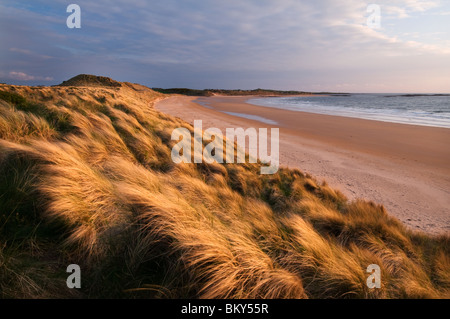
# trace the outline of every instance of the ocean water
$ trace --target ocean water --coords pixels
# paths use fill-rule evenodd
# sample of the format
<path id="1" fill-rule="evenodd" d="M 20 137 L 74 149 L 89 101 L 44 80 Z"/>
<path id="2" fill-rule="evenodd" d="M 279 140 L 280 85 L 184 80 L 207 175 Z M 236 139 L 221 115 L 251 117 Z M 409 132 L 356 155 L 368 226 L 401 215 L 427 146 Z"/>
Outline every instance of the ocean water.
<path id="1" fill-rule="evenodd" d="M 428 126 L 450 128 L 450 94 L 444 94 L 427 95 L 413 94 L 359 94 L 337 95 L 322 95 L 298 97 L 278 97 L 258 98 L 250 99 L 248 103 L 256 105 L 290 110 L 359 118 L 389 122 L 408 124 Z"/>

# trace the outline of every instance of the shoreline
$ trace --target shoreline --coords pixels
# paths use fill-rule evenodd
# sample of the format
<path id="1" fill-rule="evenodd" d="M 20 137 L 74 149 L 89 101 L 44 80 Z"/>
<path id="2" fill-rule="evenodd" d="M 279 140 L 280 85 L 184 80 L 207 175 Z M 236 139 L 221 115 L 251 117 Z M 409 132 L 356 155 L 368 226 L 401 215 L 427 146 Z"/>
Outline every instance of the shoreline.
<path id="1" fill-rule="evenodd" d="M 444 119 L 433 119 L 431 122 L 430 119 L 414 118 L 409 118 L 405 120 L 405 118 L 400 116 L 382 116 L 379 114 L 372 114 L 368 117 L 366 113 L 359 111 L 352 111 L 342 110 L 338 111 L 336 110 L 332 111 L 319 109 L 318 111 L 308 110 L 288 109 L 293 105 L 287 104 L 287 108 L 278 107 L 274 107 L 270 105 L 266 105 L 263 103 L 252 103 L 251 100 L 266 99 L 265 95 L 260 97 L 250 98 L 245 101 L 246 104 L 270 108 L 300 112 L 318 114 L 351 118 L 362 119 L 374 121 L 391 123 L 400 124 L 405 124 L 409 125 L 430 127 L 443 128 L 450 129 L 450 123 L 446 121 L 444 125 Z M 318 95 L 312 95 L 308 97 L 318 97 Z M 346 114 L 341 114 L 341 111 L 346 112 Z M 366 94 L 358 94 L 361 95 L 368 95 Z"/>
<path id="2" fill-rule="evenodd" d="M 280 127 L 280 166 L 298 168 L 320 180 L 325 180 L 331 187 L 341 190 L 350 200 L 361 198 L 383 204 L 390 213 L 412 229 L 418 229 L 431 234 L 442 234 L 450 232 L 450 155 L 450 129 L 419 126 L 320 114 L 283 110 L 249 104 L 245 102 L 253 97 L 195 97 L 173 96 L 156 103 L 154 108 L 192 123 L 194 119 L 202 119 L 204 127 L 216 127 L 222 130 L 228 127 Z M 242 113 L 277 121 L 276 125 L 231 115 L 223 112 Z"/>

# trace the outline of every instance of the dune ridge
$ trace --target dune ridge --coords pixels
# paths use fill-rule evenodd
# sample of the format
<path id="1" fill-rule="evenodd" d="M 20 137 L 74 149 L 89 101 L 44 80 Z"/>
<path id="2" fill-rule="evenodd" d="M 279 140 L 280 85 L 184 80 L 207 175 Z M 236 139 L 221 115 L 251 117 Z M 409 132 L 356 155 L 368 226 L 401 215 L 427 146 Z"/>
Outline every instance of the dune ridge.
<path id="1" fill-rule="evenodd" d="M 383 206 L 360 200 L 349 201 L 344 195 L 297 169 L 282 168 L 274 175 L 259 175 L 260 164 L 173 164 L 169 152 L 175 143 L 170 139 L 173 128 L 186 127 L 193 133 L 193 127 L 185 122 L 155 110 L 152 105 L 166 96 L 138 84 L 123 83 L 119 86 L 98 86 L 99 78 L 66 87 L 33 87 L 0 85 L 0 297 L 7 298 L 361 298 L 441 298 L 450 296 L 450 248 L 448 236 L 432 236 L 408 230 L 401 222 L 390 216 Z M 73 263 L 80 264 L 83 276 L 82 289 L 74 291 L 66 288 L 66 266 Z M 366 267 L 378 263 L 382 273 L 382 289 L 368 289 Z"/>

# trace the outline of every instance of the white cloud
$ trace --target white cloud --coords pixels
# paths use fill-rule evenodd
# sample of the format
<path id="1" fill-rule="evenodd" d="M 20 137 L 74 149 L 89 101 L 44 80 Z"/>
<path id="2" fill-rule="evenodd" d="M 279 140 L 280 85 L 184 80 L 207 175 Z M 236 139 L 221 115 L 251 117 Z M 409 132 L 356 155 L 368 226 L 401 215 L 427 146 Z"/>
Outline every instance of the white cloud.
<path id="1" fill-rule="evenodd" d="M 8 74 L 10 79 L 14 80 L 25 81 L 32 81 L 36 80 L 47 81 L 51 81 L 54 79 L 51 77 L 49 77 L 35 76 L 24 73 L 25 72 L 10 71 Z"/>
<path id="2" fill-rule="evenodd" d="M 51 56 L 38 54 L 26 49 L 14 48 L 10 48 L 9 51 L 12 52 L 22 54 L 28 56 L 34 57 L 42 59 L 49 59 L 53 58 Z"/>
<path id="3" fill-rule="evenodd" d="M 62 71 L 100 73 L 109 72 L 133 78 L 148 79 L 157 70 L 168 79 L 166 84 L 190 86 L 195 83 L 202 87 L 218 86 L 282 86 L 296 88 L 297 83 L 307 83 L 311 78 L 326 83 L 370 83 L 373 73 L 384 74 L 384 82 L 396 84 L 409 68 L 414 68 L 415 77 L 411 81 L 420 82 L 423 77 L 417 75 L 424 70 L 438 78 L 449 78 L 450 70 L 449 44 L 443 41 L 439 44 L 421 43 L 423 36 L 403 36 L 407 30 L 395 30 L 397 21 L 408 22 L 412 16 L 420 16 L 439 7 L 441 1 L 399 0 L 340 0 L 301 1 L 297 0 L 230 0 L 224 1 L 202 0 L 167 0 L 163 1 L 116 0 L 113 7 L 107 0 L 88 1 L 78 0 L 82 10 L 82 29 L 69 32 L 65 26 L 65 9 L 59 18 L 52 10 L 53 17 L 38 19 L 43 13 L 20 14 L 20 9 L 14 10 L 17 27 L 10 32 L 20 35 L 8 38 L 10 57 L 8 63 L 0 64 L 0 69 L 21 70 L 11 77 L 39 80 L 37 76 L 27 75 L 51 70 L 54 77 Z M 368 3 L 380 4 L 383 28 L 375 30 L 366 26 Z M 64 7 L 65 0 L 35 0 L 41 4 Z M 50 61 L 41 58 L 49 55 L 56 56 Z M 0 19 L 8 13 L 0 13 Z M 411 34 L 417 30 L 408 30 Z"/>
<path id="4" fill-rule="evenodd" d="M 9 73 L 9 77 L 14 80 L 26 81 L 30 81 L 35 80 L 35 77 L 27 74 L 23 72 L 20 72 L 12 71 L 10 72 Z"/>

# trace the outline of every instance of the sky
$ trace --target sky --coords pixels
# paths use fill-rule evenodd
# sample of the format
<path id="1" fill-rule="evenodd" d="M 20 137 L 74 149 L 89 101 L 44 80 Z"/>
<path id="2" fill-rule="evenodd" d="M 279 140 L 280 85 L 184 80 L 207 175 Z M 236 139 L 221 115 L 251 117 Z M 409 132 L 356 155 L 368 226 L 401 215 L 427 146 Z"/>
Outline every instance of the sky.
<path id="1" fill-rule="evenodd" d="M 286 90 L 381 93 L 450 93 L 450 0 L 375 0 L 371 2 L 356 0 L 317 0 L 313 1 L 291 0 L 98 0 L 32 0 L 0 0 L 0 82 L 21 85 L 54 85 L 82 73 L 107 76 L 117 80 L 164 88 L 183 87 L 198 89 L 212 88 L 235 89 L 251 89 L 262 88 Z M 73 3 L 81 7 L 81 28 L 68 28 L 66 22 L 68 15 L 67 6 Z M 370 4 L 376 4 L 380 10 L 380 24 L 373 26 L 373 11 L 367 12 Z"/>

